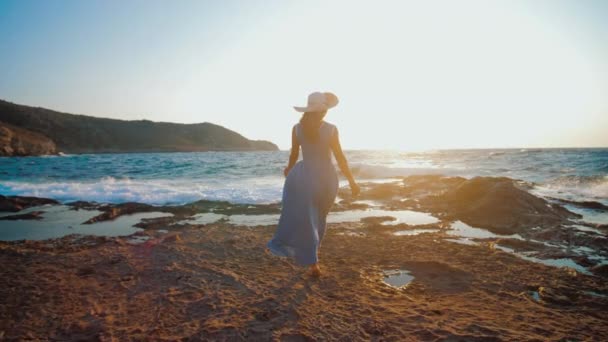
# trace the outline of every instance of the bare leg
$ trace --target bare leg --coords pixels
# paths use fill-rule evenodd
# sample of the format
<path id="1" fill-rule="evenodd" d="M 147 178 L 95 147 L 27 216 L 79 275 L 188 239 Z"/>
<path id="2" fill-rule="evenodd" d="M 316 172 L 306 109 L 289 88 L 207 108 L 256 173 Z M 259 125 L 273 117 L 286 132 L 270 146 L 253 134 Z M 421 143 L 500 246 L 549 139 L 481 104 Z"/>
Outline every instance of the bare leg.
<path id="1" fill-rule="evenodd" d="M 321 271 L 319 266 L 318 263 L 316 263 L 310 266 L 311 273 L 313 277 L 320 277 L 321 275 Z"/>

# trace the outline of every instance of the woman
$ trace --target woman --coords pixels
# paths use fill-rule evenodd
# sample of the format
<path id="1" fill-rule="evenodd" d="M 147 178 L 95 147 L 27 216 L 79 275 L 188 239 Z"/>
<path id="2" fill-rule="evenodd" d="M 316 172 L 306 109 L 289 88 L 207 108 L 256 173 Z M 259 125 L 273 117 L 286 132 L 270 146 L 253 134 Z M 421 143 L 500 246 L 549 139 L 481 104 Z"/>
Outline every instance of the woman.
<path id="1" fill-rule="evenodd" d="M 304 112 L 300 121 L 292 130 L 292 146 L 288 165 L 284 171 L 286 178 L 283 190 L 282 211 L 277 229 L 273 238 L 266 246 L 274 255 L 294 257 L 297 264 L 310 266 L 313 276 L 320 276 L 321 271 L 318 265 L 318 250 L 326 228 L 326 218 L 337 194 L 338 184 L 337 174 L 331 160 L 332 150 L 339 167 L 349 182 L 353 196 L 357 196 L 360 190 L 351 173 L 340 145 L 337 127 L 323 120 L 328 110 L 338 104 L 338 99 L 334 94 L 316 92 L 309 95 L 307 107 L 293 107 L 299 112 Z M 297 163 L 300 147 L 302 148 L 303 160 Z"/>

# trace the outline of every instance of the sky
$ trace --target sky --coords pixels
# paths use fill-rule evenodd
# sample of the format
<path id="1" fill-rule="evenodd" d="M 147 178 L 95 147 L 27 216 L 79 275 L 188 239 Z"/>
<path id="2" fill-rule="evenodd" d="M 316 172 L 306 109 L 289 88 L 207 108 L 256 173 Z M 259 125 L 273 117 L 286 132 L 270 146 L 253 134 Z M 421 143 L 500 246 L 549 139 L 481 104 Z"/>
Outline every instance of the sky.
<path id="1" fill-rule="evenodd" d="M 331 91 L 340 97 L 340 104 L 329 112 L 325 120 L 337 124 L 344 149 L 424 150 L 450 148 L 608 147 L 608 0 L 423 0 L 335 1 L 244 0 L 198 1 L 110 0 L 98 1 L 58 0 L 52 1 L 0 0 L 0 99 L 72 113 L 129 120 L 143 119 L 185 123 L 212 122 L 236 131 L 249 138 L 274 141 L 281 149 L 289 149 L 291 128 L 300 116 L 292 107 L 306 104 L 307 95 L 314 91 Z"/>

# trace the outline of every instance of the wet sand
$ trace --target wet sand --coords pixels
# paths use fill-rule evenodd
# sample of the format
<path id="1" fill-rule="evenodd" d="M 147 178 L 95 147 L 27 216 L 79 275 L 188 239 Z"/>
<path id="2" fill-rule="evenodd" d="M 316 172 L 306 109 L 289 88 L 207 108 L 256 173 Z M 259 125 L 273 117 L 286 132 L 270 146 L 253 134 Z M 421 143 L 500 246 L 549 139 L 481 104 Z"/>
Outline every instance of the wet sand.
<path id="1" fill-rule="evenodd" d="M 521 258 L 496 247 L 502 245 L 521 250 L 535 249 L 542 254 L 557 256 L 555 248 L 540 243 L 510 238 L 472 239 L 473 244 L 455 243 L 449 226 L 459 214 L 436 209 L 435 213 L 441 222 L 415 226 L 383 224 L 387 218 L 330 224 L 320 252 L 323 275 L 318 280 L 286 259 L 273 257 L 263 248 L 274 232 L 274 226 L 236 226 L 223 222 L 204 224 L 171 224 L 185 219 L 179 216 L 151 219 L 141 225 L 145 230 L 130 236 L 118 237 L 70 236 L 51 240 L 0 242 L 0 339 L 42 340 L 287 340 L 410 340 L 487 341 L 608 340 L 608 285 L 606 274 L 591 272 L 585 274 L 570 268 L 553 267 Z M 399 185 L 370 185 L 364 188 L 362 199 L 381 201 L 384 210 L 434 208 L 420 200 L 430 193 Z M 558 239 L 562 231 L 568 231 L 570 217 L 558 210 L 534 214 L 524 213 L 516 218 L 518 234 L 537 239 L 547 235 L 546 242 Z M 415 279 L 404 288 L 396 288 L 385 284 L 383 270 L 407 270 Z M 359 204 L 344 199 L 335 210 L 350 210 Z M 531 225 L 546 221 L 546 227 L 539 230 L 522 229 L 529 218 Z M 589 244 L 598 238 L 590 233 L 579 238 Z M 509 230 L 514 219 L 510 219 L 496 229 Z M 397 236 L 395 232 L 409 230 L 430 230 Z M 606 242 L 600 241 L 597 248 L 604 250 Z"/>
<path id="2" fill-rule="evenodd" d="M 144 243 L 130 244 L 130 237 L 110 238 L 63 238 L 59 240 L 0 244 L 0 286 L 3 303 L 0 309 L 0 337 L 8 339 L 142 339 L 175 340 L 184 338 L 222 340 L 242 339 L 313 340 L 339 339 L 434 340 L 602 340 L 608 337 L 606 318 L 608 299 L 585 293 L 608 293 L 608 282 L 597 277 L 582 275 L 565 268 L 556 268 L 528 262 L 487 245 L 469 246 L 443 241 L 437 232 L 396 238 L 377 226 L 359 228 L 366 236 L 339 235 L 349 224 L 332 226 L 320 250 L 324 275 L 319 279 L 311 278 L 306 271 L 267 253 L 263 246 L 273 233 L 273 228 L 247 228 L 218 225 L 182 228 L 179 232 L 157 233 L 152 230 L 143 233 L 151 238 Z M 416 279 L 403 290 L 383 284 L 382 269 L 407 269 Z"/>

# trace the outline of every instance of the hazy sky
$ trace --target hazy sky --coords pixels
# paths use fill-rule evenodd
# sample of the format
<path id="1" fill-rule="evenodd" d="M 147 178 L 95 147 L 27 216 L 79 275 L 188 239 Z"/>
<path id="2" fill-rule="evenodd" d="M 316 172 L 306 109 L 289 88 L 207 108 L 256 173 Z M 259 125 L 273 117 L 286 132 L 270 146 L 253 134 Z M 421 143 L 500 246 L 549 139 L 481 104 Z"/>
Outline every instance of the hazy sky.
<path id="1" fill-rule="evenodd" d="M 233 129 L 249 138 L 271 140 L 283 148 L 289 147 L 290 128 L 299 118 L 292 105 L 305 105 L 307 94 L 315 90 L 336 92 L 342 102 L 326 118 L 339 126 L 345 149 L 416 149 L 490 147 L 608 146 L 608 1 L 573 0 L 437 1 L 282 1 L 149 1 L 54 1 L 0 0 L 0 98 L 18 103 L 95 116 L 190 123 L 208 121 Z"/>

